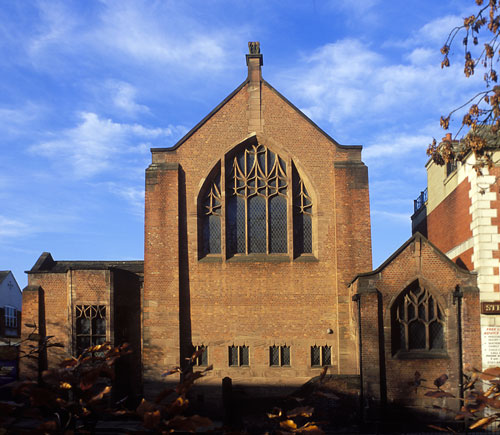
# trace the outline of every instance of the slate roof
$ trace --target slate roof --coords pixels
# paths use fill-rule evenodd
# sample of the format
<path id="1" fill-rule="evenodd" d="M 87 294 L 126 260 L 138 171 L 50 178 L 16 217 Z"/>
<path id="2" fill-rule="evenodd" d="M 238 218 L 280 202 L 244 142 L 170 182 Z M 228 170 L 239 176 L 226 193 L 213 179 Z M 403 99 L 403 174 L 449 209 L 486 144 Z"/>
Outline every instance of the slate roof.
<path id="1" fill-rule="evenodd" d="M 139 274 L 144 273 L 144 261 L 55 261 L 49 252 L 43 252 L 31 270 L 30 270 L 25 273 L 41 273 L 45 272 L 58 273 L 64 273 L 71 269 L 74 270 L 105 270 L 115 268 L 120 269 Z"/>

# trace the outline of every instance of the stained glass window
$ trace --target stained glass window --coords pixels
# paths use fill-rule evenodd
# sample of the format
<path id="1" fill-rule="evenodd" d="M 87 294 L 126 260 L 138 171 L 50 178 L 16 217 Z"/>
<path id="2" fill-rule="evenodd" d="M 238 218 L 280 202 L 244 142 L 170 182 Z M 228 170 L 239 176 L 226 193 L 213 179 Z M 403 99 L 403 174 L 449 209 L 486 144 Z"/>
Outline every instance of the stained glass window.
<path id="1" fill-rule="evenodd" d="M 398 298 L 391 311 L 392 323 L 393 330 L 392 335 L 394 353 L 401 351 L 421 351 L 444 350 L 444 318 L 442 310 L 432 294 L 426 289 L 420 286 L 418 281 L 414 281 Z"/>

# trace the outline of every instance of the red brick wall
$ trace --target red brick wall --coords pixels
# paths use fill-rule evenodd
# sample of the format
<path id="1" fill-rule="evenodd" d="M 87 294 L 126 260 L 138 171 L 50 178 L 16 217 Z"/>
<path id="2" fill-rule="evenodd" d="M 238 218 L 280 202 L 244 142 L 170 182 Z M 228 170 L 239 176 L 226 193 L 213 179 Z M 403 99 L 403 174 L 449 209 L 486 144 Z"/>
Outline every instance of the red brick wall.
<path id="1" fill-rule="evenodd" d="M 287 160 L 293 159 L 315 202 L 314 231 L 314 260 L 307 262 L 287 258 L 279 262 L 263 258 L 259 261 L 239 261 L 235 258 L 210 262 L 198 258 L 198 236 L 197 197 L 205 179 L 216 164 L 228 151 L 248 137 L 247 120 L 248 95 L 246 86 L 230 100 L 176 150 L 153 152 L 153 164 L 147 172 L 146 191 L 144 319 L 144 359 L 145 375 L 154 381 L 167 366 L 179 363 L 182 343 L 204 344 L 209 346 L 209 362 L 215 365 L 208 378 L 219 379 L 225 375 L 248 381 L 252 378 L 279 377 L 300 382 L 320 372 L 310 367 L 310 347 L 315 344 L 332 346 L 333 373 L 355 373 L 356 367 L 354 329 L 348 314 L 349 297 L 346 285 L 358 271 L 371 270 L 371 245 L 367 169 L 361 162 L 359 149 L 344 149 L 336 145 L 265 84 L 261 91 L 263 131 L 257 133 L 258 140 Z M 291 346 L 291 368 L 269 368 L 269 346 L 286 344 Z M 250 346 L 250 368 L 228 367 L 228 346 L 233 344 Z"/>
<path id="2" fill-rule="evenodd" d="M 434 209 L 427 215 L 427 223 L 428 239 L 445 253 L 472 237 L 472 232 L 470 225 L 472 221 L 469 212 L 471 201 L 469 197 L 469 192 L 471 188 L 469 180 L 464 180 Z"/>
<path id="3" fill-rule="evenodd" d="M 53 366 L 63 359 L 74 353 L 73 337 L 75 333 L 74 328 L 75 305 L 96 305 L 101 304 L 107 306 L 107 338 L 111 340 L 112 312 L 110 308 L 110 276 L 108 270 L 69 270 L 68 272 L 54 273 L 49 272 L 43 273 L 32 273 L 28 275 L 29 286 L 41 286 L 41 296 L 36 298 L 32 292 L 23 293 L 23 323 L 30 319 L 28 323 L 35 323 L 39 328 L 44 326 L 46 335 L 54 336 L 53 341 L 63 344 L 64 348 L 53 347 L 48 350 L 47 354 L 48 366 Z M 29 328 L 23 328 L 23 336 L 29 332 Z M 40 306 L 43 312 L 38 311 Z"/>
<path id="4" fill-rule="evenodd" d="M 453 293 L 457 284 L 464 293 L 462 308 L 463 340 L 463 362 L 479 367 L 481 362 L 479 307 L 479 292 L 476 285 L 476 276 L 459 269 L 422 239 L 418 238 L 410 243 L 385 267 L 368 276 L 360 277 L 354 284 L 353 292 L 361 294 L 362 308 L 363 373 L 365 380 L 365 390 L 375 398 L 381 399 L 375 395 L 378 384 L 376 359 L 383 354 L 385 370 L 381 373 L 386 379 L 385 383 L 388 401 L 410 406 L 424 406 L 432 407 L 433 400 L 424 396 L 426 389 L 420 389 L 416 392 L 411 386 L 416 370 L 427 380 L 426 386 L 433 387 L 433 380 L 443 374 L 448 374 L 449 380 L 446 389 L 458 397 L 459 368 L 458 364 L 459 360 L 457 310 L 458 305 L 453 302 Z M 438 358 L 424 358 L 400 359 L 393 354 L 391 338 L 391 308 L 398 295 L 417 279 L 424 288 L 432 293 L 443 309 L 446 324 L 444 329 L 447 356 Z M 377 303 L 368 298 L 373 294 L 366 291 L 378 292 L 381 312 L 376 322 Z M 377 341 L 375 325 L 384 330 L 381 341 Z M 450 401 L 449 406 L 458 407 L 458 402 Z M 378 348 L 381 343 L 381 354 Z M 382 390 L 385 385 L 382 379 Z"/>
<path id="5" fill-rule="evenodd" d="M 465 268 L 468 270 L 474 270 L 474 266 L 472 261 L 472 257 L 474 250 L 473 246 L 462 253 L 458 256 L 451 260 L 460 266 Z"/>
<path id="6" fill-rule="evenodd" d="M 43 291 L 37 286 L 27 286 L 22 293 L 22 310 L 21 321 L 23 325 L 21 336 L 21 354 L 24 355 L 28 354 L 31 350 L 30 345 L 38 345 L 38 341 L 36 341 L 36 337 L 31 335 L 35 331 L 32 327 L 27 327 L 26 324 L 32 325 L 36 325 L 37 329 L 36 333 L 39 334 L 40 321 L 39 316 L 39 302 L 41 297 L 43 300 Z M 19 375 L 21 380 L 28 379 L 36 379 L 38 371 L 37 364 L 31 359 L 25 357 L 20 360 L 19 369 Z M 35 339 L 35 341 L 31 340 L 27 342 L 28 338 Z"/>
<path id="7" fill-rule="evenodd" d="M 45 334 L 54 336 L 56 341 L 64 345 L 64 349 L 55 347 L 50 348 L 47 353 L 48 365 L 52 366 L 68 355 L 71 351 L 71 345 L 70 336 L 71 326 L 68 308 L 68 291 L 66 277 L 66 273 L 39 273 L 28 275 L 28 284 L 31 286 L 40 286 L 43 291 L 43 300 L 39 301 L 45 310 Z M 38 326 L 42 319 L 36 322 Z M 25 308 L 23 299 L 23 313 Z"/>

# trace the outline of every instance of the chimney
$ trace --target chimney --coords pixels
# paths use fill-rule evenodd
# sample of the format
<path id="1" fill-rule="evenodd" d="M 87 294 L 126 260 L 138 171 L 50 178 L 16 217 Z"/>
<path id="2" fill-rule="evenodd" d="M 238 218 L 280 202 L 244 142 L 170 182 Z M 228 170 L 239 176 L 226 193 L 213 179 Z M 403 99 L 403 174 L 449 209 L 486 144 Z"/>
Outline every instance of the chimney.
<path id="1" fill-rule="evenodd" d="M 248 123 L 248 132 L 250 133 L 263 131 L 263 123 L 261 111 L 261 67 L 263 64 L 263 57 L 260 53 L 260 42 L 248 42 L 249 54 L 246 55 L 246 60 L 248 68 L 248 78 L 249 82 L 248 87 L 248 92 L 249 96 L 247 113 Z"/>
<path id="2" fill-rule="evenodd" d="M 451 142 L 452 140 L 452 134 L 450 133 L 446 133 L 445 137 L 442 138 L 442 142 L 447 141 Z"/>

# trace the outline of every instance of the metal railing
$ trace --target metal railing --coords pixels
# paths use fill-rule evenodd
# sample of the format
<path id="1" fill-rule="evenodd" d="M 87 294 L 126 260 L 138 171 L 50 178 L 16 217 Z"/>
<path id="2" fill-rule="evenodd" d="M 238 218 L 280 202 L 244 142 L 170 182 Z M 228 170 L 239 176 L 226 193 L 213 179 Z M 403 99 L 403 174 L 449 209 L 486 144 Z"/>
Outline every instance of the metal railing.
<path id="1" fill-rule="evenodd" d="M 421 192 L 419 196 L 414 201 L 414 213 L 421 209 L 421 208 L 425 206 L 425 204 L 427 201 L 427 192 L 428 194 L 427 187 L 425 190 Z"/>

